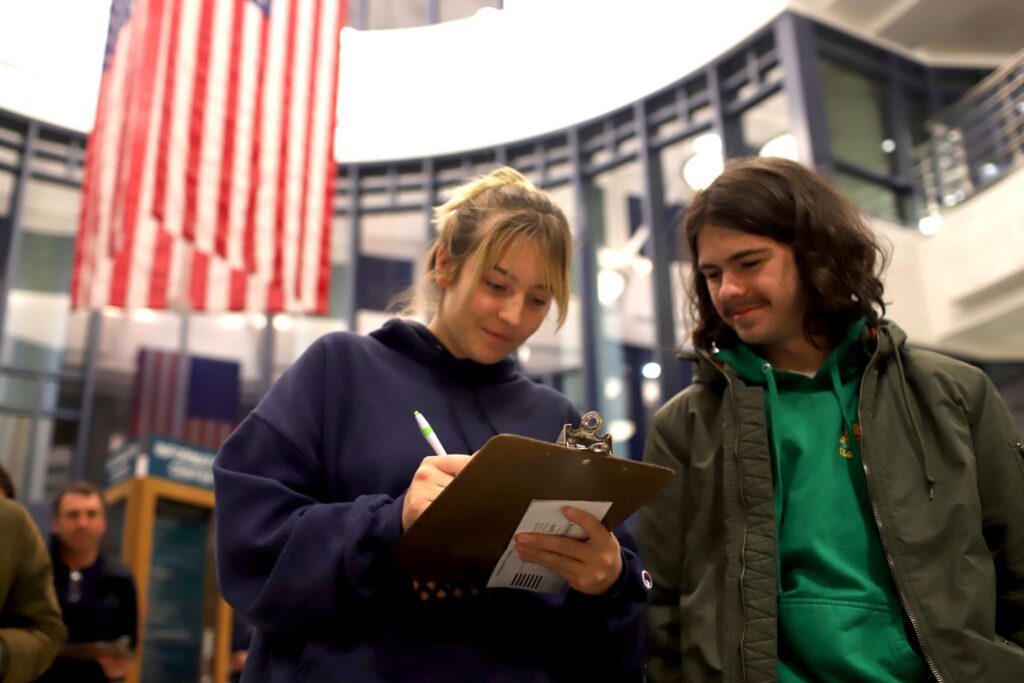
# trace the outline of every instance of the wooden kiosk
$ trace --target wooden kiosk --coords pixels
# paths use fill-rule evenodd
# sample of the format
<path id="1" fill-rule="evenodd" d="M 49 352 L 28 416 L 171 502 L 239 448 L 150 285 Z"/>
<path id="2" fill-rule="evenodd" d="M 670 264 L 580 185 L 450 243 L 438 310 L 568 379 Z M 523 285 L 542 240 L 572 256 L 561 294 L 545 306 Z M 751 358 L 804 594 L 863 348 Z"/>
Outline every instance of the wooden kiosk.
<path id="1" fill-rule="evenodd" d="M 186 681 L 227 683 L 229 672 L 232 620 L 231 610 L 220 596 L 217 588 L 214 560 L 213 492 L 211 488 L 167 479 L 168 467 L 138 467 L 133 463 L 142 455 L 142 462 L 155 463 L 153 451 L 184 452 L 194 466 L 197 452 L 212 461 L 213 454 L 157 437 L 151 437 L 146 454 L 133 453 L 130 477 L 106 489 L 109 551 L 118 554 L 133 573 L 136 581 L 139 613 L 137 659 L 126 683 L 180 683 Z M 151 476 L 158 471 L 164 476 Z"/>

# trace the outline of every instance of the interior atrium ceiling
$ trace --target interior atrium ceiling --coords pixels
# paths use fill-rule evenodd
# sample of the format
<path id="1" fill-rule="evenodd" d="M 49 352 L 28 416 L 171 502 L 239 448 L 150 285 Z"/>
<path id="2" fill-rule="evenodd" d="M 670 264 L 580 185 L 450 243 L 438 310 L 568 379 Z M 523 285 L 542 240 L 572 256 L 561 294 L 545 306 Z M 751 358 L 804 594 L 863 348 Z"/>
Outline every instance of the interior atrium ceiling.
<path id="1" fill-rule="evenodd" d="M 789 0 L 791 6 L 822 20 L 902 48 L 931 63 L 975 63 L 989 65 L 1001 63 L 1024 48 L 1024 3 L 1020 0 L 863 0 Z"/>
<path id="2" fill-rule="evenodd" d="M 908 50 L 926 61 L 964 63 L 997 64 L 1024 48 L 1024 2 L 1019 0 L 839 0 L 789 0 L 789 5 L 822 20 Z M 427 24 L 429 0 L 350 0 L 350 25 L 357 26 L 360 21 L 360 12 L 365 11 L 365 26 L 369 29 L 408 28 Z M 461 0 L 437 0 L 438 21 L 471 17 L 480 9 L 536 0 Z M 704 0 L 663 0 L 667 2 L 692 2 L 697 13 Z M 632 0 L 620 2 L 624 12 L 631 11 Z M 562 0 L 542 0 L 546 2 L 558 2 Z"/>

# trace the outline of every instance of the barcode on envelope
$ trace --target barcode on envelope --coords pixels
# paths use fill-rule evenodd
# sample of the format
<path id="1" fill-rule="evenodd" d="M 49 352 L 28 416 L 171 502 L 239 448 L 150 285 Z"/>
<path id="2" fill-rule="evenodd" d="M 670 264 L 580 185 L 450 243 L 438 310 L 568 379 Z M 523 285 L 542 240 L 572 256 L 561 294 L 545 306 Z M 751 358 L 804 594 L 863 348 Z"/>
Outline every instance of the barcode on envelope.
<path id="1" fill-rule="evenodd" d="M 542 575 L 525 572 L 517 572 L 514 576 L 510 584 L 511 587 L 527 589 L 528 590 L 537 590 L 543 579 Z"/>

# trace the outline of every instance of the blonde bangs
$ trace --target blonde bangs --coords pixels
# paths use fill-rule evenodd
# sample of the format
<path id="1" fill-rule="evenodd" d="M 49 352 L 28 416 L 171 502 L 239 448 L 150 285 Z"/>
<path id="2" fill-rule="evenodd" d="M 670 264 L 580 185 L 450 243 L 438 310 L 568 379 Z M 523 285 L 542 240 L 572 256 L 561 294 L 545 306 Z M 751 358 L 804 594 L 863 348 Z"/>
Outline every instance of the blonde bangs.
<path id="1" fill-rule="evenodd" d="M 518 249 L 525 243 L 534 243 L 545 257 L 544 270 L 545 284 L 558 308 L 557 326 L 561 327 L 567 317 L 570 288 L 569 276 L 571 245 L 571 236 L 545 217 L 538 221 L 535 213 L 515 213 L 498 220 L 491 230 L 482 235 L 476 250 L 476 258 L 472 275 L 474 281 L 479 281 L 488 272 L 495 267 L 510 250 Z"/>

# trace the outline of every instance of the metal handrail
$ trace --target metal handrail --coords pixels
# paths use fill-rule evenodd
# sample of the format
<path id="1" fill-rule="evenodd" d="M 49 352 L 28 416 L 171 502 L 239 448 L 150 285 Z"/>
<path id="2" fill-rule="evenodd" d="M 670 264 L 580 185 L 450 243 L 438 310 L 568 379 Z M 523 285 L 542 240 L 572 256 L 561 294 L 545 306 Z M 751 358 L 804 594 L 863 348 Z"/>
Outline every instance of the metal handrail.
<path id="1" fill-rule="evenodd" d="M 1024 166 L 1024 51 L 1021 51 L 968 91 L 962 98 L 939 114 L 930 125 L 931 137 L 912 151 L 916 178 L 918 211 L 920 216 L 936 216 L 943 210 L 961 203 L 995 181 Z"/>

